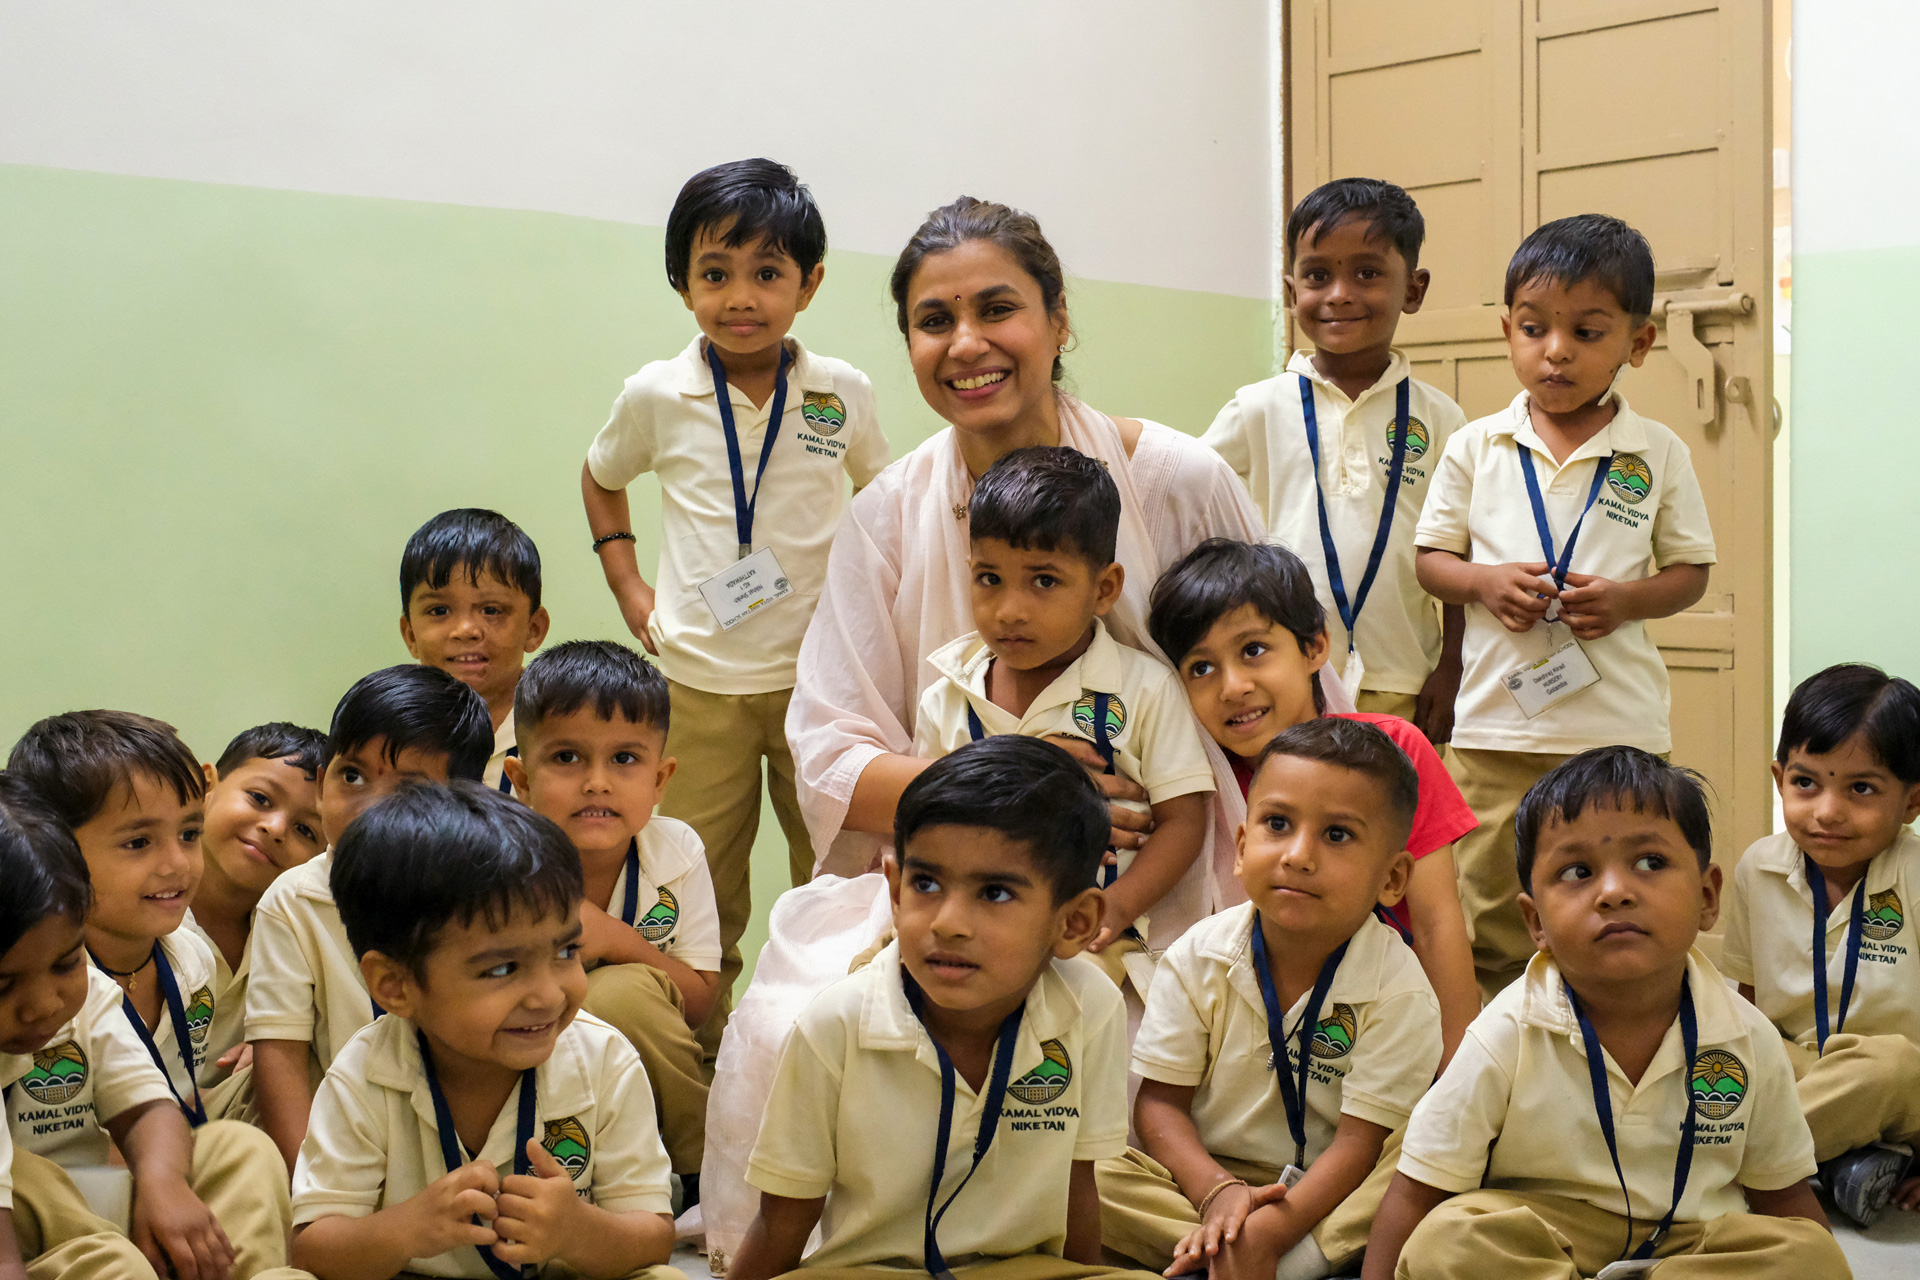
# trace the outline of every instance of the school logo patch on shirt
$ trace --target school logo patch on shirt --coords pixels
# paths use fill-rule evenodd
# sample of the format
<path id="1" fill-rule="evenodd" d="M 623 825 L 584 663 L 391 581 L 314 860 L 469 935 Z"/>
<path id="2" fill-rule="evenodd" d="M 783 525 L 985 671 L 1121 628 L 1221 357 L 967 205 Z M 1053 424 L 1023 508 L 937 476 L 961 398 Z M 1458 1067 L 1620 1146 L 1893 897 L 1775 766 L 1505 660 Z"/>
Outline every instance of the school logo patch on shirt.
<path id="1" fill-rule="evenodd" d="M 658 901 L 641 919 L 635 926 L 645 940 L 656 943 L 667 937 L 676 926 L 678 917 L 677 899 L 667 888 L 661 887 L 658 891 Z"/>
<path id="2" fill-rule="evenodd" d="M 1637 505 L 1647 497 L 1652 487 L 1652 477 L 1650 468 L 1642 456 L 1632 453 L 1616 453 L 1607 473 L 1607 483 L 1616 496 L 1627 503 Z"/>
<path id="3" fill-rule="evenodd" d="M 67 1102 L 78 1096 L 86 1086 L 89 1073 L 88 1059 L 83 1049 L 74 1041 L 68 1040 L 33 1053 L 33 1067 L 19 1082 L 33 1100 L 44 1105 L 55 1105 Z"/>
<path id="4" fill-rule="evenodd" d="M 1357 1032 L 1357 1017 L 1352 1007 L 1343 1003 L 1335 1003 L 1328 1017 L 1320 1021 L 1315 1030 L 1312 1043 L 1312 1056 L 1323 1059 L 1335 1059 L 1345 1056 L 1351 1051 Z"/>
<path id="5" fill-rule="evenodd" d="M 843 401 L 834 393 L 806 392 L 803 396 L 801 411 L 804 422 L 822 436 L 831 437 L 844 427 L 846 420 L 846 411 Z"/>
<path id="6" fill-rule="evenodd" d="M 1056 1038 L 1041 1043 L 1043 1058 L 1037 1066 L 1008 1084 L 1008 1092 L 1021 1102 L 1036 1106 L 1051 1103 L 1063 1094 L 1071 1082 L 1073 1073 L 1070 1058 L 1063 1044 Z"/>
<path id="7" fill-rule="evenodd" d="M 591 1138 L 576 1117 L 570 1116 L 545 1122 L 542 1145 L 567 1172 L 576 1181 L 587 1171 L 591 1150 Z"/>
<path id="8" fill-rule="evenodd" d="M 187 1024 L 190 1037 L 196 1047 L 203 1046 L 209 1032 L 214 1012 L 214 997 L 209 987 L 203 986 L 194 991 L 186 1011 Z"/>
<path id="9" fill-rule="evenodd" d="M 1882 893 L 1871 895 L 1862 925 L 1863 936 L 1877 942 L 1889 941 L 1900 932 L 1904 923 L 1902 906 L 1896 890 L 1890 889 Z"/>
<path id="10" fill-rule="evenodd" d="M 1735 1113 L 1743 1102 L 1748 1086 L 1748 1075 L 1744 1064 L 1733 1054 L 1724 1050 L 1709 1050 L 1699 1054 L 1694 1061 L 1690 1081 L 1692 1105 L 1699 1116 L 1710 1121 L 1723 1120 Z"/>
<path id="11" fill-rule="evenodd" d="M 1405 457 L 1408 462 L 1423 457 L 1430 447 L 1430 433 L 1425 424 L 1417 418 L 1409 415 L 1407 421 L 1407 442 Z M 1389 458 L 1401 435 L 1400 425 L 1397 419 L 1387 426 L 1386 439 Z"/>
<path id="12" fill-rule="evenodd" d="M 1076 729 L 1097 740 L 1099 735 L 1096 731 L 1096 694 L 1084 690 L 1082 698 L 1074 704 L 1071 713 L 1073 723 Z M 1108 694 L 1106 698 L 1105 727 L 1106 738 L 1111 739 L 1119 735 L 1127 723 L 1128 711 L 1119 696 Z"/>

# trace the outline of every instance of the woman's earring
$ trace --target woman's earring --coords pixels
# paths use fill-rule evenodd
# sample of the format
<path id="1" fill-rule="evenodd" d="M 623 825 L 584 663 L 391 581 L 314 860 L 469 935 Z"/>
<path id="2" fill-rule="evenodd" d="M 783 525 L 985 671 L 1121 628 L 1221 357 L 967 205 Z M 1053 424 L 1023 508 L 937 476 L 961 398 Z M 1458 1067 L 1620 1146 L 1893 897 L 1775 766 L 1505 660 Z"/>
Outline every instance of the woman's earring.
<path id="1" fill-rule="evenodd" d="M 1057 347 L 1057 353 L 1064 354 L 1067 349 L 1066 344 L 1062 344 Z"/>

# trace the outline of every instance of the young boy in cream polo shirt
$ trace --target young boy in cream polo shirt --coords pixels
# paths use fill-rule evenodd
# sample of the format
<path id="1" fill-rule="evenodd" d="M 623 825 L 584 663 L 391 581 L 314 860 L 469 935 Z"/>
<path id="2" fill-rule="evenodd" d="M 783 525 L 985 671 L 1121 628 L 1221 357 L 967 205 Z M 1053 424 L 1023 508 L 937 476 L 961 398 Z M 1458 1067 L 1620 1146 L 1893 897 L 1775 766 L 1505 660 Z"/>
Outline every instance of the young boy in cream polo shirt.
<path id="1" fill-rule="evenodd" d="M 1508 267 L 1504 327 L 1522 391 L 1507 409 L 1469 424 L 1452 438 L 1436 473 L 1416 533 L 1419 581 L 1435 598 L 1467 607 L 1466 662 L 1448 763 L 1480 826 L 1457 846 L 1459 885 L 1482 991 L 1489 996 L 1518 977 L 1533 949 L 1518 910 L 1512 855 L 1514 810 L 1531 784 L 1575 752 L 1622 743 L 1661 755 L 1670 749 L 1668 676 L 1644 621 L 1675 614 L 1702 598 L 1716 549 L 1687 447 L 1672 430 L 1637 414 L 1612 387 L 1622 368 L 1641 365 L 1652 344 L 1653 259 L 1645 238 L 1618 219 L 1584 214 L 1545 224 L 1523 242 Z"/>
<path id="2" fill-rule="evenodd" d="M 1329 621 L 1331 658 L 1359 712 L 1396 715 L 1413 722 L 1437 744 L 1448 740 L 1461 673 L 1462 612 L 1458 604 L 1445 607 L 1445 625 L 1416 577 L 1414 534 L 1433 470 L 1465 416 L 1450 397 L 1412 375 L 1406 356 L 1392 347 L 1400 316 L 1418 312 L 1429 285 L 1429 272 L 1417 266 L 1425 222 L 1411 197 L 1394 183 L 1347 177 L 1321 186 L 1301 200 L 1288 217 L 1285 292 L 1294 321 L 1314 351 L 1296 351 L 1283 375 L 1241 388 L 1203 437 L 1247 483 L 1273 537 L 1305 561 Z M 1398 480 L 1390 513 L 1382 501 L 1397 468 Z"/>
<path id="3" fill-rule="evenodd" d="M 1516 860 L 1526 921 L 1540 949 L 1521 980 L 1494 997 L 1408 1123 L 1399 1165 L 1368 1240 L 1364 1280 L 1537 1280 L 1654 1274 L 1662 1280 L 1736 1275 L 1745 1280 L 1806 1280 L 1851 1274 L 1806 1179 L 1814 1168 L 1813 1148 L 1779 1036 L 1755 1007 L 1737 996 L 1693 942 L 1718 914 L 1721 876 L 1711 861 L 1710 815 L 1699 777 L 1630 746 L 1589 750 L 1554 770 L 1528 792 L 1517 816 Z"/>
<path id="4" fill-rule="evenodd" d="M 625 621 L 669 677 L 681 777 L 661 811 L 692 826 L 705 846 L 720 912 L 723 959 L 719 1002 L 701 1038 L 715 1048 L 741 965 L 738 943 L 751 913 L 750 857 L 761 811 L 761 771 L 787 841 L 792 884 L 810 880 L 815 857 L 799 811 L 785 723 L 799 649 L 824 577 L 828 550 L 851 484 L 864 487 L 887 464 L 888 454 L 867 376 L 842 361 L 809 352 L 787 334 L 797 314 L 809 305 L 823 278 L 827 235 L 811 194 L 784 165 L 753 158 L 695 174 L 680 191 L 666 225 L 666 274 L 701 330 L 680 356 L 648 365 L 629 380 L 588 453 L 581 485 L 596 549 Z M 657 587 L 646 583 L 637 565 L 626 487 L 649 470 L 660 480 L 662 532 Z"/>

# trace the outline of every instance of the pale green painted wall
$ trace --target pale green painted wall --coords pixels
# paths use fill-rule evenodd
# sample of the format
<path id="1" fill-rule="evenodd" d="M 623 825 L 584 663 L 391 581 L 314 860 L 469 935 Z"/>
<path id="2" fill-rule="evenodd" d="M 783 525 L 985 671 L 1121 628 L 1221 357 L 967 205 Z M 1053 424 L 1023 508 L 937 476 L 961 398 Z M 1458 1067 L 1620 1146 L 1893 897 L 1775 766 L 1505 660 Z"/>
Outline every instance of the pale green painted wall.
<path id="1" fill-rule="evenodd" d="M 546 214 L 297 193 L 0 165 L 0 580 L 5 581 L 0 740 L 9 743 L 37 716 L 82 706 L 118 706 L 170 719 L 204 759 L 248 724 L 281 717 L 324 727 L 337 696 L 366 670 L 407 659 L 397 635 L 397 556 L 407 535 L 435 511 L 464 504 L 497 507 L 523 525 L 542 549 L 554 638 L 626 636 L 587 544 L 576 484 L 582 456 L 628 372 L 685 346 L 692 322 L 661 276 L 659 230 Z M 1072 384 L 1099 407 L 1200 431 L 1236 387 L 1271 372 L 1271 306 L 1264 301 L 1083 280 L 1070 293 L 1080 348 L 1068 357 Z M 885 292 L 887 259 L 835 251 L 822 293 L 795 330 L 811 347 L 850 360 L 871 375 L 897 456 L 938 427 L 914 387 Z M 645 479 L 633 489 L 643 566 L 654 563 L 655 492 Z M 756 856 L 762 911 L 785 863 L 764 837 Z"/>

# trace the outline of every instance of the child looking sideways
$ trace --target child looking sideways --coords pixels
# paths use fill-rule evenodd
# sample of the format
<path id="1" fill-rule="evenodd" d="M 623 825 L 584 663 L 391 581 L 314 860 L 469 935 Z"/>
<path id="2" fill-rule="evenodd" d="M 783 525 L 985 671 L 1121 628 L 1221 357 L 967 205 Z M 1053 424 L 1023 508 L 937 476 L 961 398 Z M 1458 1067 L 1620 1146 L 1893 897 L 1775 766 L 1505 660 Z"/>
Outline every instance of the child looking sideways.
<path id="1" fill-rule="evenodd" d="M 1008 452 L 980 477 L 969 504 L 971 601 L 976 630 L 931 653 L 927 662 L 942 675 L 922 695 L 916 718 L 916 753 L 933 758 L 991 734 L 1015 733 L 1091 746 L 1089 763 L 1140 783 L 1152 807 L 1153 830 L 1139 850 L 1130 850 L 1101 875 L 1105 913 L 1100 931 L 1085 950 L 1112 953 L 1105 966 L 1118 981 L 1127 972 L 1112 960 L 1145 951 L 1152 906 L 1193 868 L 1204 844 L 1214 783 L 1211 766 L 1174 673 L 1154 657 L 1116 643 L 1101 620 L 1119 598 L 1125 570 L 1113 559 L 1121 508 L 1118 490 L 1101 464 L 1069 448 L 1035 446 Z"/>
<path id="2" fill-rule="evenodd" d="M 1644 622 L 1678 613 L 1702 598 L 1716 551 L 1688 448 L 1670 428 L 1636 414 L 1614 387 L 1625 367 L 1640 367 L 1653 343 L 1654 262 L 1645 238 L 1620 220 L 1590 213 L 1548 223 L 1527 237 L 1510 261 L 1503 326 L 1521 391 L 1506 410 L 1471 422 L 1450 440 L 1416 531 L 1420 585 L 1446 604 L 1467 606 L 1465 670 L 1449 764 L 1480 825 L 1458 850 L 1461 900 L 1468 916 L 1478 980 L 1488 996 L 1518 977 L 1532 954 L 1513 879 L 1513 812 L 1532 783 L 1577 751 L 1621 743 L 1659 754 L 1670 750 L 1668 675 Z"/>
<path id="3" fill-rule="evenodd" d="M 760 1210 L 729 1270 L 730 1280 L 753 1280 L 820 1267 L 846 1278 L 944 1275 L 957 1264 L 975 1279 L 1061 1280 L 1102 1274 L 1098 1199 L 1092 1163 L 1125 1150 L 1125 1015 L 1120 993 L 1094 966 L 1075 959 L 1101 925 L 1101 893 L 1093 884 L 1110 834 L 1107 806 L 1084 767 L 1059 746 L 1006 734 L 966 745 L 919 772 L 900 797 L 892 852 L 884 859 L 897 936 L 867 964 L 813 999 L 787 1040 L 747 1176 L 761 1194 Z M 816 1224 L 821 1243 L 802 1257 Z"/>
<path id="4" fill-rule="evenodd" d="M 401 635 L 410 655 L 418 662 L 444 670 L 479 693 L 487 706 L 495 740 L 482 780 L 505 791 L 502 762 L 515 751 L 514 692 L 526 655 L 540 648 L 551 622 L 541 602 L 541 562 L 532 540 L 512 521 L 492 510 L 469 508 L 444 511 L 416 529 L 404 548 L 400 569 Z"/>
<path id="5" fill-rule="evenodd" d="M 245 1033 L 254 1050 L 253 1076 L 258 1123 L 273 1138 L 290 1171 L 306 1131 L 312 1084 L 352 1035 L 378 1015 L 341 922 L 330 884 L 332 857 L 326 852 L 278 877 L 261 898 L 255 914 L 252 972 L 246 998 Z M 404 665 L 380 670 L 358 680 L 335 706 L 319 793 L 321 821 L 331 847 L 358 816 L 407 781 L 480 780 L 493 739 L 485 702 L 473 689 L 434 666 Z"/>
<path id="6" fill-rule="evenodd" d="M 1195 716 L 1227 755 L 1244 794 L 1267 744 L 1284 731 L 1327 714 L 1318 673 L 1328 657 L 1327 620 L 1302 560 L 1283 547 L 1212 539 L 1198 545 L 1164 574 L 1152 592 L 1149 625 L 1152 636 L 1174 663 Z M 1440 1005 L 1443 1031 L 1442 1067 L 1481 1008 L 1448 845 L 1473 828 L 1473 818 L 1430 742 L 1409 722 L 1395 716 L 1354 712 L 1334 715 L 1374 726 L 1387 735 L 1412 763 L 1419 778 L 1418 801 L 1406 847 L 1414 861 L 1403 902 L 1388 909 L 1392 923 L 1408 937 Z"/>
<path id="7" fill-rule="evenodd" d="M 751 914 L 750 858 L 761 811 L 761 770 L 788 844 L 790 882 L 799 886 L 812 876 L 814 856 L 798 807 L 785 721 L 801 641 L 820 591 L 829 547 L 851 484 L 864 487 L 887 463 L 887 450 L 868 377 L 843 361 L 810 352 L 788 333 L 823 281 L 827 233 L 811 194 L 784 165 L 752 158 L 696 173 L 681 190 L 666 221 L 666 277 L 693 316 L 700 332 L 682 354 L 648 364 L 630 378 L 589 451 L 580 482 L 596 551 L 624 619 L 668 677 L 683 777 L 662 811 L 691 825 L 705 847 L 718 900 L 723 961 L 718 1014 L 703 1035 L 715 1047 L 741 963 L 737 944 Z M 661 482 L 661 540 L 656 592 L 639 571 L 626 487 L 650 470 Z"/>
<path id="8" fill-rule="evenodd" d="M 1787 830 L 1756 842 L 1742 856 L 1729 891 L 1722 967 L 1783 1035 L 1825 1184 L 1843 1214 L 1870 1227 L 1895 1194 L 1902 1209 L 1920 1210 L 1920 1177 L 1907 1177 L 1912 1152 L 1899 1146 L 1920 1139 L 1920 965 L 1906 915 L 1920 899 L 1920 841 L 1909 825 L 1920 812 L 1920 689 L 1862 664 L 1842 664 L 1819 672 L 1798 686 L 1785 709 L 1774 770 Z"/>
<path id="9" fill-rule="evenodd" d="M 584 1007 L 626 1035 L 640 1055 L 673 1169 L 687 1184 L 687 1204 L 696 1202 L 709 1088 L 701 1048 L 693 1034 L 713 1006 L 720 970 L 719 926 L 709 872 L 698 837 L 685 823 L 653 815 L 677 762 L 667 753 L 670 712 L 666 679 L 629 648 L 606 641 L 572 641 L 546 652 L 530 663 L 515 700 L 523 750 L 506 768 L 520 797 L 563 829 L 579 852 L 585 887 L 580 954 L 588 973 Z"/>
<path id="10" fill-rule="evenodd" d="M 1805 1178 L 1814 1170 L 1812 1141 L 1797 1104 L 1781 1039 L 1759 1011 L 1733 993 L 1693 941 L 1717 919 L 1721 874 L 1711 862 L 1710 817 L 1699 778 L 1634 747 L 1589 750 L 1550 772 L 1526 794 L 1516 816 L 1516 859 L 1524 918 L 1538 949 L 1523 978 L 1494 997 L 1407 1126 L 1399 1167 L 1368 1240 L 1365 1280 L 1485 1277 L 1492 1259 L 1502 1280 L 1595 1275 L 1617 1260 L 1658 1261 L 1661 1280 L 1698 1275 L 1786 1280 L 1851 1274 Z"/>
<path id="11" fill-rule="evenodd" d="M 1207 1269 L 1221 1278 L 1304 1280 L 1328 1275 L 1358 1255 L 1393 1166 L 1381 1156 L 1432 1078 L 1442 1052 L 1439 1007 L 1416 959 L 1394 931 L 1373 917 L 1374 904 L 1399 900 L 1414 865 L 1405 850 L 1418 801 L 1419 775 L 1391 739 L 1370 724 L 1330 717 L 1305 721 L 1272 739 L 1255 768 L 1235 867 L 1252 905 L 1221 912 L 1189 930 L 1162 959 L 1133 1048 L 1133 1069 L 1143 1077 L 1133 1113 L 1143 1148 L 1099 1166 L 1105 1246 L 1176 1276 Z"/>
<path id="12" fill-rule="evenodd" d="M 587 982 L 579 959 L 581 875 L 574 849 L 558 826 L 491 789 L 460 783 L 406 786 L 347 831 L 335 852 L 333 878 L 339 911 L 371 993 L 390 1014 L 362 1029 L 341 1051 L 320 1087 L 295 1175 L 296 1263 L 323 1280 L 382 1280 L 400 1273 L 489 1279 L 553 1265 L 566 1276 L 679 1278 L 663 1264 L 672 1248 L 669 1177 L 643 1070 L 631 1047 L 616 1031 L 579 1010 Z"/>
<path id="13" fill-rule="evenodd" d="M 1460 678 L 1464 614 L 1457 604 L 1444 608 L 1444 626 L 1416 577 L 1414 534 L 1433 469 L 1465 416 L 1449 396 L 1411 376 L 1408 358 L 1392 346 L 1399 319 L 1420 310 L 1431 276 L 1417 265 L 1426 227 L 1418 206 L 1400 186 L 1372 179 L 1345 178 L 1323 185 L 1298 202 L 1287 220 L 1284 290 L 1293 321 L 1314 350 L 1295 351 L 1283 375 L 1239 389 L 1203 437 L 1246 482 L 1273 538 L 1302 557 L 1330 619 L 1331 653 L 1357 709 L 1410 719 L 1437 744 L 1448 740 Z"/>

